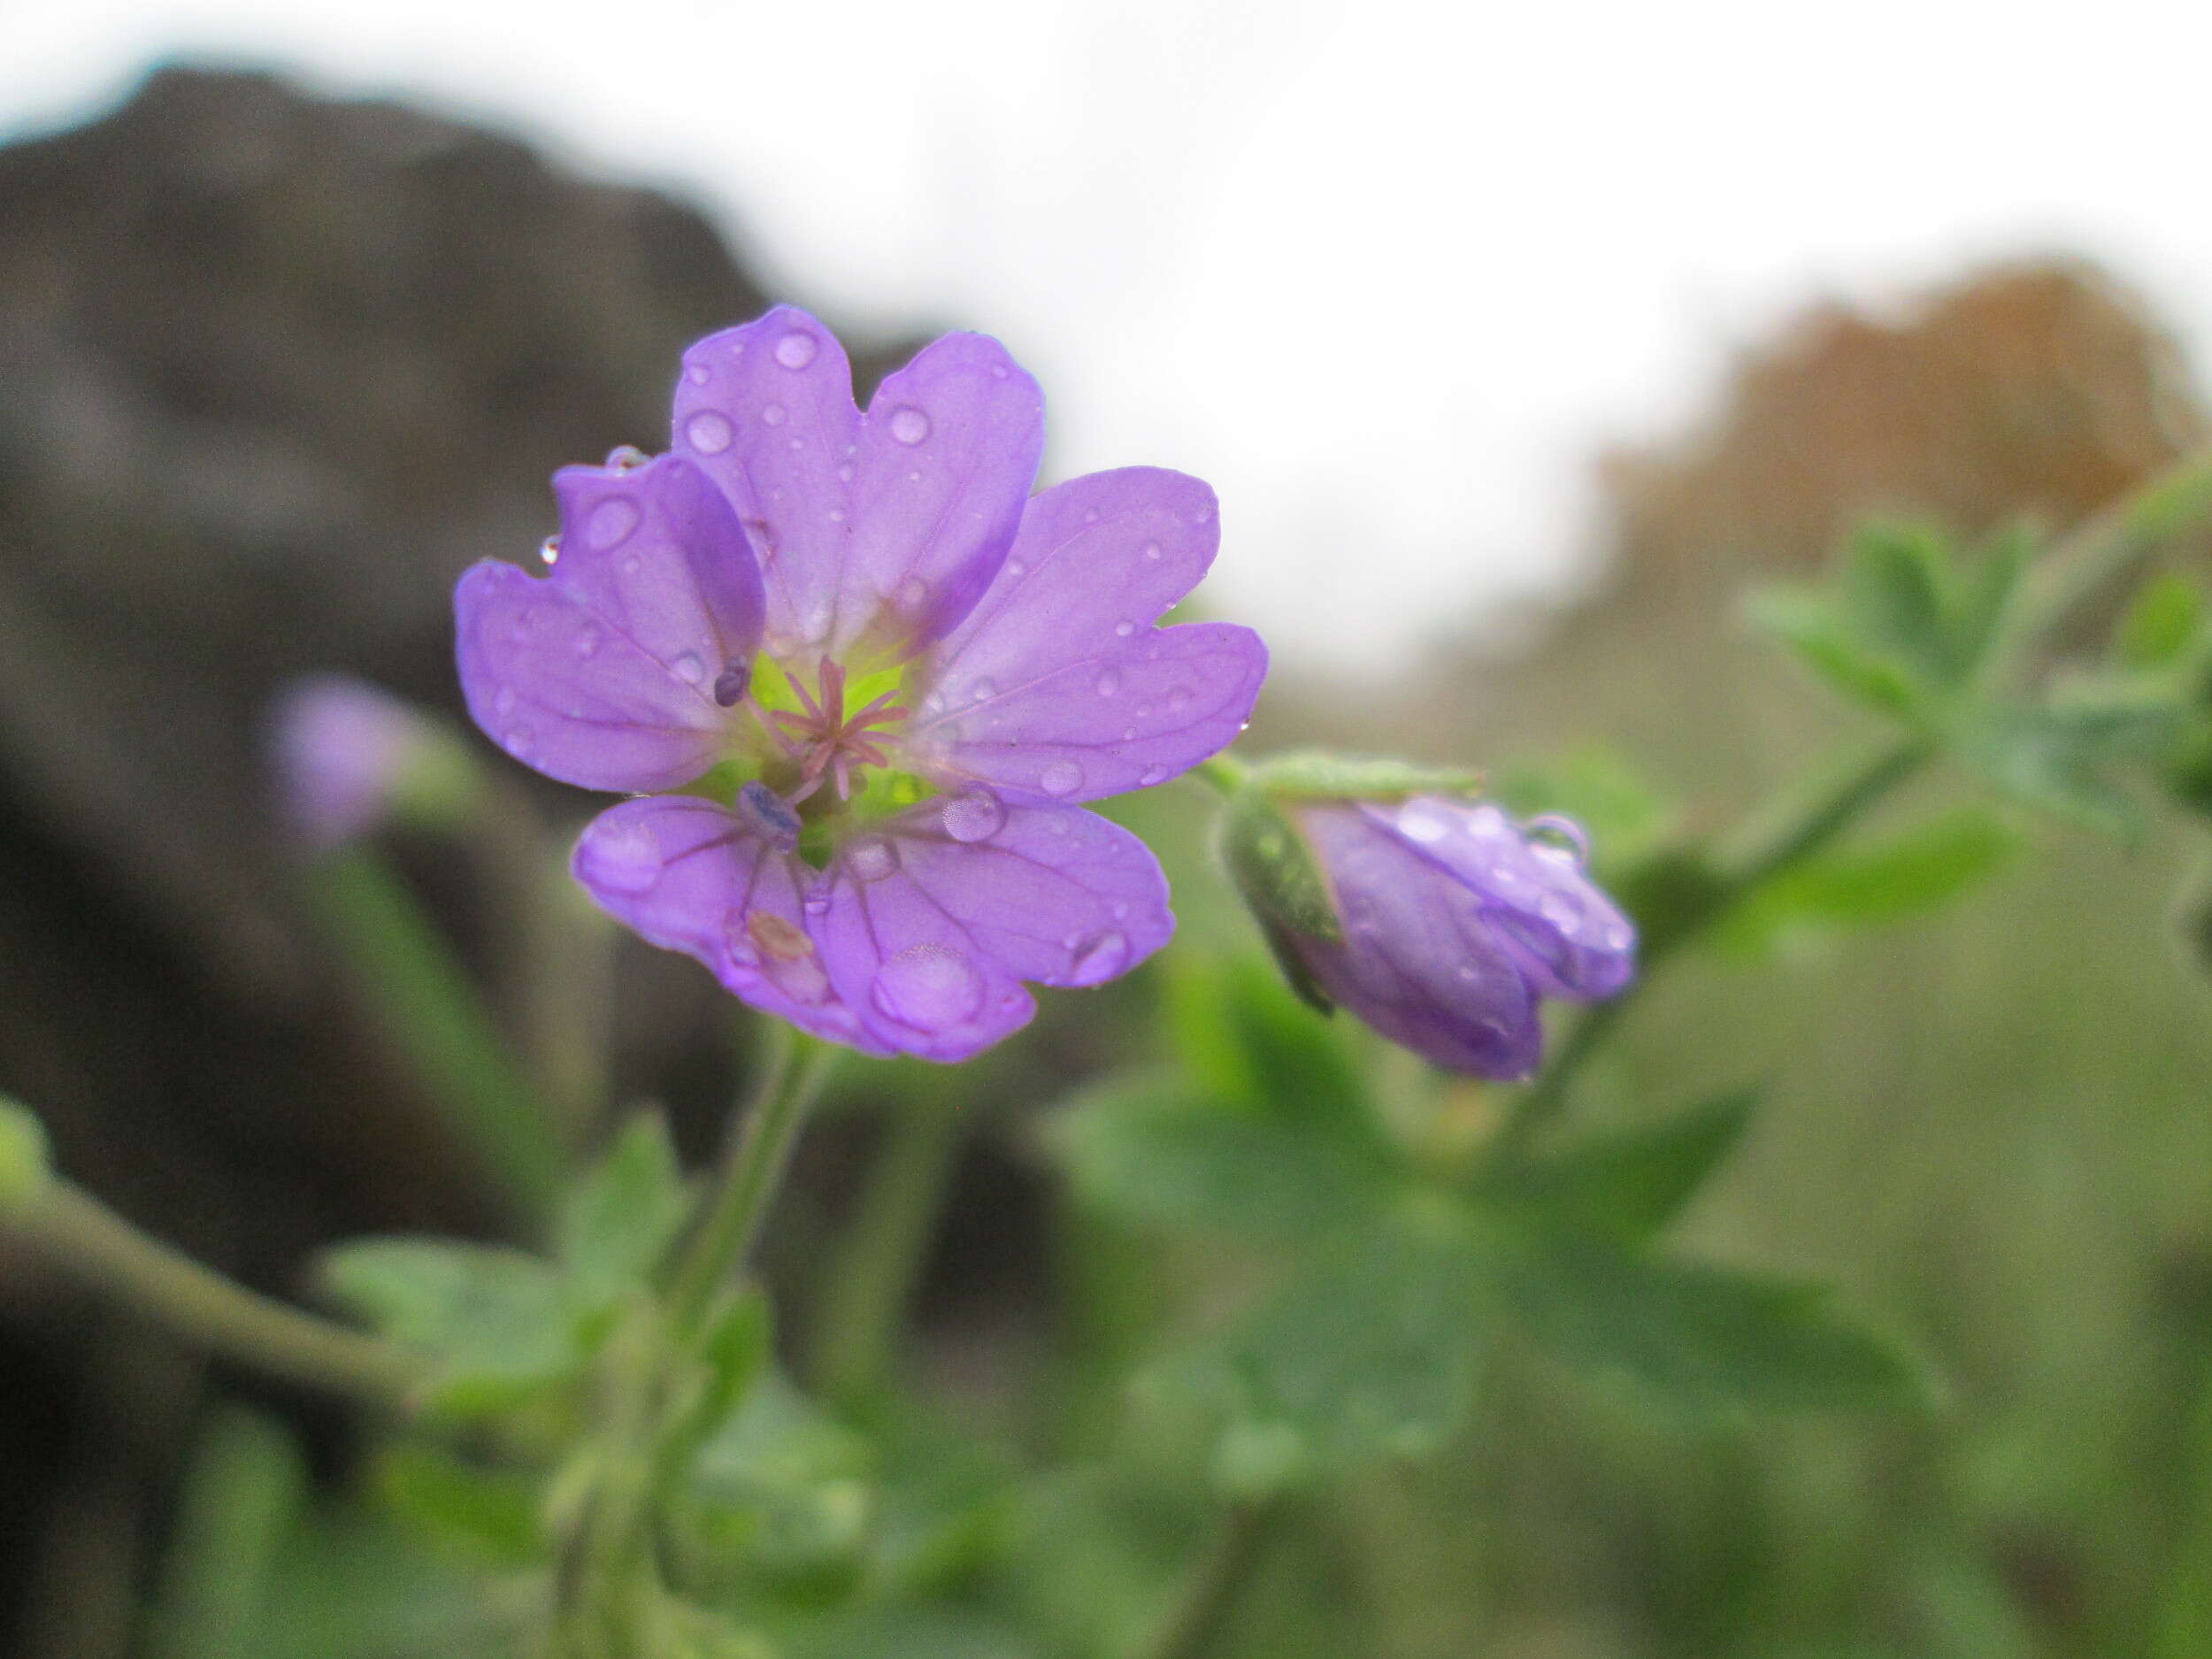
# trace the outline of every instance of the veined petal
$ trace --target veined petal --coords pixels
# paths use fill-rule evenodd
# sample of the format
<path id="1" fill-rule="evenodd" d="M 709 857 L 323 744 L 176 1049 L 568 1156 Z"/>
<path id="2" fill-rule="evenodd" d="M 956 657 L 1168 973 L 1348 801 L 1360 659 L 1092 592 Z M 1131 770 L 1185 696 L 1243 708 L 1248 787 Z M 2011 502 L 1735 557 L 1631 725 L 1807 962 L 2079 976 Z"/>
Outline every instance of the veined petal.
<path id="1" fill-rule="evenodd" d="M 1522 958 L 1500 940 L 1481 895 L 1434 864 L 1390 827 L 1348 802 L 1310 804 L 1298 813 L 1299 823 L 1330 882 L 1341 921 L 1342 937 L 1333 943 L 1294 933 L 1289 940 L 1323 990 L 1384 1034 L 1445 1067 L 1503 1079 L 1527 1076 L 1541 1056 L 1542 1031 Z"/>
<path id="2" fill-rule="evenodd" d="M 658 948 L 685 952 L 703 963 L 725 987 L 749 1004 L 818 1035 L 881 1056 L 894 1050 L 872 1039 L 837 995 L 811 935 L 804 900 L 817 876 L 793 853 L 780 849 L 739 814 L 700 798 L 680 795 L 627 801 L 608 810 L 587 826 L 572 856 L 572 872 L 601 907 Z"/>
<path id="3" fill-rule="evenodd" d="M 1362 811 L 1478 894 L 1505 944 L 1521 957 L 1539 993 L 1577 1001 L 1601 1000 L 1618 993 L 1633 976 L 1635 934 L 1630 921 L 1586 875 L 1576 851 L 1532 839 L 1495 804 L 1423 795 L 1394 808 L 1369 804 Z"/>
<path id="4" fill-rule="evenodd" d="M 1089 475 L 1045 491 L 1030 502 L 1003 567 L 977 607 L 932 655 L 921 715 L 907 739 L 920 767 L 941 778 L 980 780 L 1016 798 L 1039 803 L 1087 801 L 1162 782 L 1225 747 L 1247 723 L 1266 668 L 1266 649 L 1251 630 L 1226 624 L 1150 626 L 1201 580 L 1218 545 L 1214 494 L 1202 481 L 1161 469 L 1134 468 Z"/>
<path id="5" fill-rule="evenodd" d="M 876 651 L 902 656 L 938 637 L 967 613 L 997 570 L 1033 479 L 1042 444 L 1041 393 L 995 342 L 976 334 L 947 335 L 882 384 L 864 417 L 853 405 L 849 360 L 835 339 L 816 319 L 788 306 L 701 342 L 687 351 L 674 399 L 674 448 L 703 465 L 732 501 L 758 549 L 768 588 L 770 649 L 781 657 Z"/>
<path id="6" fill-rule="evenodd" d="M 555 778 L 591 789 L 649 790 L 685 784 L 710 765 L 721 749 L 726 714 L 713 702 L 712 684 L 726 662 L 749 662 L 758 646 L 762 615 L 758 575 L 729 506 L 696 471 L 679 458 L 665 457 L 635 470 L 566 467 L 554 480 L 562 515 L 558 564 L 542 579 L 502 561 L 482 561 L 465 573 L 456 589 L 457 669 L 470 711 L 480 727 L 512 757 Z"/>

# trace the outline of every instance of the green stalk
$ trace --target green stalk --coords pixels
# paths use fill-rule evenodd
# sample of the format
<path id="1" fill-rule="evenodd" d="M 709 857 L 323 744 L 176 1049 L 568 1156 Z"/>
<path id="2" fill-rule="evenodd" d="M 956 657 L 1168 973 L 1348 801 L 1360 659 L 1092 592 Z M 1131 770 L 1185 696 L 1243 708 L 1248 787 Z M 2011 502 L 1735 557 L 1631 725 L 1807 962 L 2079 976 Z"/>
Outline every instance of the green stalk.
<path id="1" fill-rule="evenodd" d="M 58 1265 L 147 1312 L 188 1340 L 265 1371 L 314 1387 L 360 1399 L 395 1413 L 405 1413 L 426 1375 L 412 1356 L 383 1341 L 250 1291 L 139 1230 L 74 1185 L 56 1177 L 6 1224 Z"/>
<path id="2" fill-rule="evenodd" d="M 1251 1575 L 1263 1560 L 1286 1509 L 1282 1501 L 1239 1503 L 1225 1511 L 1212 1540 L 1194 1566 L 1160 1628 L 1141 1650 L 1140 1659 L 1204 1659 L 1217 1649 L 1236 1611 Z"/>
<path id="3" fill-rule="evenodd" d="M 851 1225 L 834 1257 L 822 1295 L 821 1333 L 812 1368 L 816 1385 L 825 1395 L 849 1411 L 863 1409 L 881 1394 L 890 1372 L 909 1304 L 961 1143 L 963 1125 L 958 1100 L 947 1092 L 896 1104 Z"/>
<path id="4" fill-rule="evenodd" d="M 667 1300 L 670 1318 L 680 1339 L 695 1333 L 710 1309 L 716 1292 L 743 1263 L 762 1225 L 801 1130 L 840 1051 L 830 1045 L 795 1032 L 780 1022 L 770 1022 L 772 1051 L 751 1104 L 740 1118 L 690 1234 L 671 1272 Z"/>
<path id="5" fill-rule="evenodd" d="M 521 1214 L 534 1224 L 550 1211 L 565 1164 L 560 1139 L 530 1083 L 511 1058 L 478 993 L 414 898 L 384 865 L 361 849 L 343 849 L 317 861 L 309 870 L 311 895 L 370 1007 Z"/>

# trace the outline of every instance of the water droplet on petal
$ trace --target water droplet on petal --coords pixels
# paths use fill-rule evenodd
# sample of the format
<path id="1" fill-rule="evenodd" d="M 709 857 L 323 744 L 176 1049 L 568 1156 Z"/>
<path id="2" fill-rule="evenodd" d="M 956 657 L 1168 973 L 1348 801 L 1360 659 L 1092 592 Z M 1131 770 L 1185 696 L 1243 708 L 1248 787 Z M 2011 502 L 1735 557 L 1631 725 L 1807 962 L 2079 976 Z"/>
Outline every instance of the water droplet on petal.
<path id="1" fill-rule="evenodd" d="M 591 546 L 603 550 L 618 545 L 635 531 L 641 520 L 640 510 L 632 501 L 622 497 L 613 497 L 602 502 L 591 511 L 587 525 L 587 538 Z"/>
<path id="2" fill-rule="evenodd" d="M 641 823 L 619 823 L 591 834 L 586 843 L 583 863 L 588 878 L 595 885 L 626 894 L 640 894 L 653 887 L 660 873 L 662 864 L 657 840 Z"/>
<path id="3" fill-rule="evenodd" d="M 902 585 L 898 593 L 898 603 L 902 609 L 910 612 L 921 611 L 929 597 L 927 586 L 918 577 L 910 577 Z"/>
<path id="4" fill-rule="evenodd" d="M 673 673 L 686 683 L 695 686 L 703 684 L 706 677 L 704 662 L 696 653 L 685 652 L 675 658 L 670 665 Z"/>
<path id="5" fill-rule="evenodd" d="M 977 702 L 986 701 L 996 695 L 996 687 L 995 682 L 987 677 L 975 681 L 972 688 L 972 698 Z"/>
<path id="6" fill-rule="evenodd" d="M 920 471 L 910 471 L 907 475 L 908 482 L 921 482 L 923 475 Z"/>
<path id="7" fill-rule="evenodd" d="M 781 336 L 773 350 L 777 362 L 787 369 L 797 370 L 804 368 L 814 360 L 818 349 L 818 342 L 814 335 L 805 331 L 795 331 Z"/>
<path id="8" fill-rule="evenodd" d="M 979 787 L 966 789 L 948 798 L 942 809 L 941 822 L 946 833 L 957 842 L 972 843 L 987 840 L 1002 827 L 1006 820 L 1005 808 L 991 792 Z"/>
<path id="9" fill-rule="evenodd" d="M 878 972 L 872 990 L 872 1000 L 879 1011 L 894 1019 L 925 1031 L 949 1028 L 972 1017 L 980 1006 L 984 990 L 983 976 L 966 957 L 941 944 L 927 943 L 910 946 L 892 956 Z"/>
<path id="10" fill-rule="evenodd" d="M 511 686 L 503 686 L 495 696 L 493 707 L 496 716 L 503 717 L 511 713 L 517 703 L 517 694 Z"/>
<path id="11" fill-rule="evenodd" d="M 1094 524 L 1099 521 L 1100 512 L 1094 508 L 1086 510 L 1083 515 L 1083 522 L 1087 524 Z"/>
<path id="12" fill-rule="evenodd" d="M 1408 838 L 1419 843 L 1429 844 L 1442 841 L 1454 829 L 1451 820 L 1433 807 L 1416 802 L 1402 809 L 1396 818 L 1397 827 Z"/>
<path id="13" fill-rule="evenodd" d="M 844 861 L 846 867 L 858 881 L 871 882 L 883 879 L 898 868 L 898 856 L 889 841 L 880 837 L 869 836 L 854 841 L 846 851 Z"/>
<path id="14" fill-rule="evenodd" d="M 830 907 L 830 901 L 827 896 L 818 893 L 809 896 L 803 901 L 803 909 L 809 915 L 818 916 L 826 914 Z"/>
<path id="15" fill-rule="evenodd" d="M 503 738 L 504 746 L 516 759 L 527 761 L 534 751 L 534 733 L 527 727 L 518 726 L 508 731 Z"/>
<path id="16" fill-rule="evenodd" d="M 695 412 L 687 421 L 685 429 L 687 441 L 695 450 L 704 455 L 718 455 L 730 447 L 734 435 L 731 423 L 725 416 L 716 411 L 708 410 Z"/>
<path id="17" fill-rule="evenodd" d="M 1149 561 L 1157 561 L 1163 557 L 1163 549 L 1157 542 L 1148 542 L 1142 550 L 1144 558 Z"/>
<path id="18" fill-rule="evenodd" d="M 842 509 L 832 509 L 827 511 L 826 516 L 828 522 L 834 524 L 841 524 L 844 522 L 847 515 Z"/>
<path id="19" fill-rule="evenodd" d="M 1166 705 L 1171 712 L 1180 713 L 1188 708 L 1192 701 L 1192 695 L 1188 687 L 1178 687 L 1171 689 L 1166 698 Z"/>
<path id="20" fill-rule="evenodd" d="M 764 406 L 760 413 L 763 423 L 772 426 L 782 425 L 787 418 L 787 411 L 779 403 L 771 403 Z"/>
<path id="21" fill-rule="evenodd" d="M 1149 787 L 1156 785 L 1164 780 L 1168 774 L 1165 767 L 1158 765 L 1147 767 L 1138 779 L 1139 787 Z"/>
<path id="22" fill-rule="evenodd" d="M 580 628 L 573 640 L 572 648 L 574 655 L 580 659 L 588 659 L 595 655 L 602 642 L 603 634 L 597 626 L 588 624 Z"/>
<path id="23" fill-rule="evenodd" d="M 635 555 L 625 558 L 622 563 L 622 572 L 627 575 L 637 575 L 641 568 L 641 562 Z"/>
<path id="24" fill-rule="evenodd" d="M 850 482 L 856 474 L 854 465 L 849 462 L 840 465 L 837 471 L 837 477 L 841 482 Z"/>
<path id="25" fill-rule="evenodd" d="M 711 370 L 704 363 L 695 363 L 687 366 L 686 376 L 693 384 L 705 384 L 711 377 Z"/>
<path id="26" fill-rule="evenodd" d="M 1589 849 L 1586 835 L 1579 825 L 1566 818 L 1555 815 L 1543 815 L 1528 821 L 1524 828 L 1534 851 L 1547 856 L 1563 859 L 1578 868 L 1586 863 Z"/>
<path id="27" fill-rule="evenodd" d="M 1100 673 L 1094 687 L 1102 698 L 1111 698 L 1119 691 L 1122 678 L 1118 671 L 1110 667 Z"/>
<path id="28" fill-rule="evenodd" d="M 1133 621 L 1124 620 L 1117 623 L 1115 631 L 1118 635 L 1124 638 L 1133 635 L 1136 629 L 1136 626 Z"/>
<path id="29" fill-rule="evenodd" d="M 632 472 L 647 465 L 651 458 L 634 445 L 624 444 L 612 449 L 606 457 L 603 465 L 606 469 L 620 473 Z"/>
<path id="30" fill-rule="evenodd" d="M 1118 931 L 1110 930 L 1095 934 L 1075 949 L 1070 972 L 1070 983 L 1078 986 L 1093 986 L 1113 977 L 1126 966 L 1130 954 L 1127 939 Z"/>
<path id="31" fill-rule="evenodd" d="M 1070 794 L 1080 786 L 1083 780 L 1083 773 L 1079 765 L 1071 761 L 1063 760 L 1053 762 L 1043 769 L 1039 782 L 1047 794 L 1064 795 Z"/>
<path id="32" fill-rule="evenodd" d="M 1026 565 L 1019 560 L 1009 559 L 1004 567 L 1008 575 L 1018 579 L 1026 573 Z"/>
<path id="33" fill-rule="evenodd" d="M 889 419 L 889 431 L 894 439 L 902 444 L 910 446 L 918 445 L 927 439 L 932 430 L 931 419 L 925 411 L 911 406 L 902 406 L 893 411 Z"/>
<path id="34" fill-rule="evenodd" d="M 547 537 L 541 542 L 539 550 L 542 561 L 549 566 L 557 564 L 562 542 L 562 537 L 557 534 Z"/>

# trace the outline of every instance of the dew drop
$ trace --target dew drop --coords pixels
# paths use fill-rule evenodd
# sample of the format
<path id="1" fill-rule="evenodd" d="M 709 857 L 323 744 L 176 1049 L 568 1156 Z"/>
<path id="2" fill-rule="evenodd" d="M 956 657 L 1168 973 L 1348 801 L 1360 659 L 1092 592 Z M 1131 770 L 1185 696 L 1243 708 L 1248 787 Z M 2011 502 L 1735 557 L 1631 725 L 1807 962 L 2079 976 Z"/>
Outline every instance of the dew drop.
<path id="1" fill-rule="evenodd" d="M 1156 785 L 1164 780 L 1167 775 L 1167 768 L 1158 765 L 1147 767 L 1138 779 L 1139 787 L 1149 787 Z"/>
<path id="2" fill-rule="evenodd" d="M 652 887 L 659 875 L 662 863 L 656 837 L 641 824 L 622 822 L 589 837 L 584 861 L 591 883 L 624 894 L 640 894 Z"/>
<path id="3" fill-rule="evenodd" d="M 641 562 L 635 555 L 624 558 L 621 569 L 626 575 L 637 575 L 641 568 Z"/>
<path id="4" fill-rule="evenodd" d="M 703 455 L 718 455 L 729 448 L 735 435 L 729 419 L 718 411 L 709 410 L 696 412 L 687 419 L 685 429 L 687 440 L 694 449 Z"/>
<path id="5" fill-rule="evenodd" d="M 919 470 L 910 471 L 907 475 L 908 481 L 919 483 L 924 476 Z"/>
<path id="6" fill-rule="evenodd" d="M 1009 575 L 1018 579 L 1025 574 L 1027 566 L 1019 560 L 1009 559 L 1004 567 Z"/>
<path id="7" fill-rule="evenodd" d="M 1163 556 L 1163 549 L 1157 542 L 1148 542 L 1142 550 L 1144 558 L 1149 561 L 1159 561 Z"/>
<path id="8" fill-rule="evenodd" d="M 1096 691 L 1102 698 L 1110 698 L 1115 695 L 1120 688 L 1121 680 L 1118 672 L 1109 667 L 1100 674 L 1096 683 Z"/>
<path id="9" fill-rule="evenodd" d="M 1586 863 L 1589 850 L 1586 836 L 1581 826 L 1571 819 L 1556 815 L 1545 815 L 1529 820 L 1524 827 L 1534 851 L 1571 863 L 1578 868 Z"/>
<path id="10" fill-rule="evenodd" d="M 795 452 L 803 449 L 804 446 L 804 438 L 795 435 L 789 439 L 787 447 Z"/>
<path id="11" fill-rule="evenodd" d="M 1041 786 L 1048 795 L 1065 795 L 1074 791 L 1083 782 L 1083 773 L 1079 765 L 1071 761 L 1055 761 L 1044 768 L 1040 778 Z"/>
<path id="12" fill-rule="evenodd" d="M 1115 631 L 1118 636 L 1127 638 L 1134 634 L 1136 626 L 1133 621 L 1124 620 L 1117 623 Z"/>
<path id="13" fill-rule="evenodd" d="M 1127 741 L 1134 740 L 1138 734 L 1137 727 L 1125 727 L 1121 734 L 1122 741 Z"/>
<path id="14" fill-rule="evenodd" d="M 878 972 L 870 995 L 879 1011 L 904 1024 L 924 1030 L 945 1029 L 971 1018 L 980 1006 L 984 990 L 983 977 L 967 958 L 942 945 L 929 943 L 910 946 L 891 956 Z"/>
<path id="15" fill-rule="evenodd" d="M 763 407 L 760 417 L 764 424 L 772 426 L 782 425 L 787 419 L 787 411 L 780 403 L 771 403 Z"/>
<path id="16" fill-rule="evenodd" d="M 606 469 L 619 473 L 633 472 L 647 465 L 651 458 L 635 445 L 623 444 L 616 447 L 607 454 L 603 465 Z"/>
<path id="17" fill-rule="evenodd" d="M 526 761 L 534 750 L 534 734 L 529 727 L 518 726 L 509 730 L 504 736 L 504 746 L 515 758 Z"/>
<path id="18" fill-rule="evenodd" d="M 802 908 L 808 915 L 819 916 L 826 913 L 831 904 L 827 895 L 816 894 L 805 898 Z"/>
<path id="19" fill-rule="evenodd" d="M 855 475 L 854 465 L 849 462 L 841 465 L 837 470 L 837 477 L 841 482 L 850 482 Z"/>
<path id="20" fill-rule="evenodd" d="M 1069 981 L 1074 986 L 1094 986 L 1111 978 L 1126 967 L 1130 953 L 1126 936 L 1117 931 L 1110 930 L 1096 933 L 1076 949 L 1071 966 Z"/>
<path id="21" fill-rule="evenodd" d="M 587 524 L 587 538 L 592 547 L 603 549 L 611 549 L 627 539 L 637 528 L 641 519 L 640 511 L 633 502 L 622 497 L 613 497 L 602 502 L 592 511 Z"/>
<path id="22" fill-rule="evenodd" d="M 795 331 L 781 336 L 773 350 L 777 363 L 788 369 L 802 370 L 813 361 L 818 352 L 818 342 L 812 334 L 803 331 Z"/>
<path id="23" fill-rule="evenodd" d="M 910 405 L 895 409 L 889 419 L 889 432 L 895 441 L 908 446 L 918 445 L 927 439 L 932 430 L 931 419 L 924 411 Z"/>
<path id="24" fill-rule="evenodd" d="M 1397 816 L 1397 828 L 1410 840 L 1425 844 L 1440 841 L 1451 833 L 1453 826 L 1450 820 L 1432 807 L 1417 802 L 1401 810 Z"/>
<path id="25" fill-rule="evenodd" d="M 541 542 L 539 550 L 542 561 L 549 566 L 557 564 L 562 542 L 562 537 L 557 534 L 547 537 Z"/>
<path id="26" fill-rule="evenodd" d="M 1099 521 L 1100 514 L 1096 508 L 1086 509 L 1083 517 L 1083 522 L 1087 524 L 1094 524 Z"/>
<path id="27" fill-rule="evenodd" d="M 1171 712 L 1180 713 L 1188 708 L 1192 701 L 1192 694 L 1187 687 L 1177 687 L 1170 690 L 1165 700 L 1168 710 Z"/>
<path id="28" fill-rule="evenodd" d="M 692 383 L 703 385 L 711 378 L 711 371 L 704 363 L 694 363 L 687 366 L 686 376 Z"/>
<path id="29" fill-rule="evenodd" d="M 833 524 L 841 524 L 844 522 L 847 515 L 842 509 L 830 509 L 826 514 L 827 521 Z"/>
<path id="30" fill-rule="evenodd" d="M 855 841 L 846 851 L 845 866 L 858 881 L 871 882 L 883 879 L 898 868 L 898 856 L 889 841 L 879 837 L 872 836 Z"/>
<path id="31" fill-rule="evenodd" d="M 675 658 L 670 666 L 678 678 L 693 686 L 702 685 L 706 679 L 705 665 L 703 660 L 696 653 L 685 652 Z"/>
<path id="32" fill-rule="evenodd" d="M 572 642 L 573 654 L 580 659 L 588 659 L 595 656 L 599 649 L 603 638 L 601 631 L 595 626 L 588 624 L 579 629 Z"/>
<path id="33" fill-rule="evenodd" d="M 973 844 L 988 839 L 999 831 L 1006 822 L 1006 811 L 995 795 L 982 788 L 969 788 L 949 797 L 942 808 L 941 821 L 945 833 L 956 841 Z"/>
<path id="34" fill-rule="evenodd" d="M 928 599 L 928 588 L 918 577 L 910 577 L 899 588 L 898 603 L 901 608 L 910 612 L 918 611 L 923 608 Z"/>
<path id="35" fill-rule="evenodd" d="M 495 715 L 503 718 L 513 711 L 517 703 L 517 694 L 511 686 L 503 686 L 497 693 L 494 700 L 494 709 Z"/>
<path id="36" fill-rule="evenodd" d="M 996 695 L 995 683 L 987 677 L 973 682 L 971 694 L 973 701 L 980 703 L 987 700 Z"/>

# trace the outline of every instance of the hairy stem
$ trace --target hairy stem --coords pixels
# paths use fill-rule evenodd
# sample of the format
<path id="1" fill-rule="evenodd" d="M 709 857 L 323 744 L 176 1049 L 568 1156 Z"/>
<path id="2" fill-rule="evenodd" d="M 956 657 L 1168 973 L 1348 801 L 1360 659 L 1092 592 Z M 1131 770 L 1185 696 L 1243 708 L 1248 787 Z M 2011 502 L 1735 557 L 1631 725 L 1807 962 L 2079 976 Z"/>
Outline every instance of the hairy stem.
<path id="1" fill-rule="evenodd" d="M 250 1291 L 138 1229 L 79 1187 L 55 1178 L 27 1209 L 10 1218 L 9 1228 L 66 1270 L 146 1311 L 188 1340 L 224 1356 L 303 1385 L 362 1399 L 392 1411 L 404 1411 L 426 1376 L 414 1357 L 386 1342 Z"/>
<path id="2" fill-rule="evenodd" d="M 1175 1602 L 1156 1633 L 1141 1648 L 1140 1659 L 1202 1659 L 1215 1651 L 1232 1620 L 1251 1576 L 1263 1559 L 1285 1513 L 1285 1504 L 1279 1501 L 1240 1502 L 1225 1512 L 1207 1548 L 1192 1570 Z"/>
<path id="3" fill-rule="evenodd" d="M 854 1223 L 833 1258 L 822 1298 L 821 1331 L 812 1368 L 816 1385 L 831 1399 L 849 1410 L 864 1408 L 881 1393 L 891 1369 L 903 1320 L 961 1142 L 963 1124 L 956 1097 L 940 1091 L 925 1099 L 902 1100 L 895 1108 L 868 1179 Z"/>
<path id="4" fill-rule="evenodd" d="M 770 1055 L 749 1106 L 737 1125 L 687 1241 L 676 1259 L 669 1282 L 667 1307 L 673 1327 L 680 1337 L 696 1332 L 718 1290 L 743 1263 L 764 1221 L 795 1144 L 838 1052 L 834 1048 L 772 1021 Z"/>

